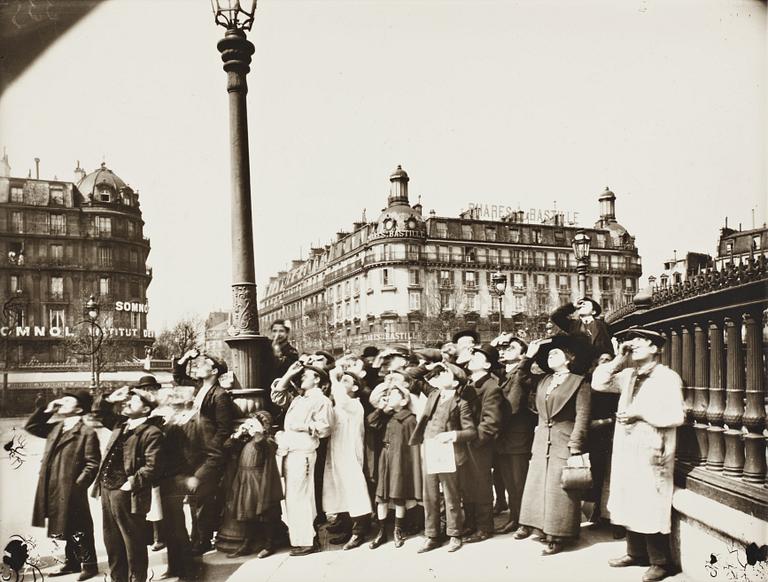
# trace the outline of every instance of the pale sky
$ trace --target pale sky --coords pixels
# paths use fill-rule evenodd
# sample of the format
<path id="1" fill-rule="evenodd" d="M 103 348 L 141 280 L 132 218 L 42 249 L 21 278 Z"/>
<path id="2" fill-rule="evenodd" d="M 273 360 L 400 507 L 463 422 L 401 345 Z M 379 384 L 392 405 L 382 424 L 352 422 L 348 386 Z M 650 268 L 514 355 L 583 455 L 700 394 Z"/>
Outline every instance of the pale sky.
<path id="1" fill-rule="evenodd" d="M 552 2 L 260 0 L 250 39 L 256 46 L 248 97 L 257 281 L 260 285 L 312 244 L 328 242 L 337 230 L 348 230 L 366 207 L 372 220 L 386 204 L 389 172 L 399 163 L 409 173 L 412 204 L 420 193 L 425 210 L 453 217 L 471 202 L 560 209 L 578 211 L 582 223 L 591 226 L 598 215 L 597 197 L 607 184 L 616 193 L 617 218 L 637 239 L 646 278 L 677 250 L 713 253 L 725 215 L 731 225 L 762 223 L 766 215 L 766 7 L 764 2 L 616 0 Z M 77 159 L 90 173 L 103 161 L 139 192 L 155 276 L 149 289 L 150 327 L 160 328 L 189 313 L 199 314 L 230 305 L 229 160 L 226 81 L 216 43 L 225 31 L 214 24 L 208 0 L 109 0 L 71 29 L 11 86 L 0 101 L 0 144 L 7 148 L 14 176 L 25 176 L 41 157 L 41 177 L 72 180 Z"/>

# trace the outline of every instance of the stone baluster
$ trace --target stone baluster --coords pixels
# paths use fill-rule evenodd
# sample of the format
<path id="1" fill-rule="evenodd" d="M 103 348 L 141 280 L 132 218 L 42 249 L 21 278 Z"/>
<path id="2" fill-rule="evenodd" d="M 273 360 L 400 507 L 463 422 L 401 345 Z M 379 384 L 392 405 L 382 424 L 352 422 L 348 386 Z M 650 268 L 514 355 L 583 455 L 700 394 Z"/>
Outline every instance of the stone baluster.
<path id="1" fill-rule="evenodd" d="M 723 337 L 723 330 L 719 323 L 710 320 L 709 325 L 710 362 L 709 371 L 709 401 L 706 418 L 710 425 L 707 431 L 708 448 L 707 463 L 707 469 L 719 472 L 723 470 L 725 453 L 723 419 L 725 407 L 724 374 L 723 360 L 724 356 Z"/>
<path id="2" fill-rule="evenodd" d="M 682 360 L 681 337 L 680 332 L 676 329 L 671 329 L 671 336 L 670 367 L 682 377 Z"/>
<path id="3" fill-rule="evenodd" d="M 743 378 L 744 374 L 740 327 L 732 318 L 725 318 L 726 331 L 727 363 L 726 406 L 724 414 L 724 421 L 728 428 L 724 433 L 725 447 L 724 474 L 730 477 L 741 478 L 744 464 L 744 450 L 741 436 L 742 418 L 744 407 L 744 387 Z"/>
<path id="4" fill-rule="evenodd" d="M 661 332 L 665 339 L 665 344 L 661 356 L 661 360 L 662 364 L 668 367 L 671 367 L 671 348 L 670 335 L 669 331 L 663 331 Z"/>
<path id="5" fill-rule="evenodd" d="M 685 418 L 685 422 L 678 430 L 678 459 L 698 463 L 698 456 L 694 439 L 692 422 L 693 402 L 694 370 L 694 346 L 689 326 L 683 326 L 680 331 L 681 336 L 681 352 L 680 356 L 681 364 L 680 374 L 683 381 L 683 387 Z"/>
<path id="6" fill-rule="evenodd" d="M 709 399 L 709 363 L 706 331 L 700 323 L 695 323 L 694 328 L 694 349 L 695 353 L 694 382 L 693 390 L 694 394 L 692 416 L 694 420 L 694 430 L 698 455 L 697 460 L 700 465 L 705 464 L 708 456 L 707 417 L 707 410 Z"/>
<path id="7" fill-rule="evenodd" d="M 750 431 L 744 436 L 745 460 L 742 479 L 747 482 L 761 484 L 765 482 L 766 462 L 765 449 L 766 443 L 762 433 L 766 416 L 764 400 L 763 371 L 763 343 L 761 326 L 752 314 L 744 314 L 743 318 L 746 332 L 746 407 L 743 417 L 743 424 Z"/>

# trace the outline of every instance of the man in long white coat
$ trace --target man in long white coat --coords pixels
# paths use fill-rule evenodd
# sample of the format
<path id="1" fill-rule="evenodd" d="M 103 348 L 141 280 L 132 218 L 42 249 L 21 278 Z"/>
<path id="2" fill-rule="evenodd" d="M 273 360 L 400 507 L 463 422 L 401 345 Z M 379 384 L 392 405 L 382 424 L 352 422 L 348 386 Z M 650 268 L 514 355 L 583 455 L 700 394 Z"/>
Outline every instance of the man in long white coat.
<path id="1" fill-rule="evenodd" d="M 343 549 L 347 550 L 362 546 L 370 523 L 371 503 L 363 467 L 364 457 L 364 410 L 359 398 L 359 389 L 362 384 L 363 360 L 341 360 L 331 372 L 331 393 L 334 405 L 335 425 L 330 438 L 324 470 L 322 504 L 324 513 L 339 515 L 340 525 L 336 532 L 342 535 L 329 541 L 334 544 L 345 544 Z"/>
<path id="2" fill-rule="evenodd" d="M 656 332 L 640 328 L 630 328 L 617 337 L 622 342 L 618 357 L 597 367 L 593 374 L 592 388 L 597 391 L 620 393 L 613 449 L 610 490 L 608 504 L 612 522 L 627 527 L 627 552 L 625 556 L 609 561 L 609 566 L 651 565 L 643 577 L 644 582 L 660 581 L 673 573 L 669 547 L 676 433 L 676 428 L 684 423 L 684 410 L 681 377 L 675 372 L 657 361 L 666 338 Z"/>
<path id="3" fill-rule="evenodd" d="M 284 426 L 285 430 L 277 433 L 278 455 L 283 457 L 282 464 L 285 483 L 285 520 L 288 527 L 292 547 L 290 556 L 303 556 L 319 550 L 313 524 L 316 514 L 314 475 L 317 448 L 321 439 L 329 436 L 333 430 L 334 416 L 332 403 L 323 393 L 323 388 L 329 385 L 329 376 L 324 369 L 313 366 L 302 366 L 300 394 L 293 398 L 285 415 Z"/>

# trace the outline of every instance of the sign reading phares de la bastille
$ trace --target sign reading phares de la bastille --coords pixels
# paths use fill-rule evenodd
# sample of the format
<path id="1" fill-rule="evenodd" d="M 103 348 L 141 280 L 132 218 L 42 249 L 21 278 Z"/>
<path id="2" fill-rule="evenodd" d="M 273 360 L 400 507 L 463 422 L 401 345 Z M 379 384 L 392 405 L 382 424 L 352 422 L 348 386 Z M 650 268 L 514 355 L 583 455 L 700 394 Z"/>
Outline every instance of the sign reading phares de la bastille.
<path id="1" fill-rule="evenodd" d="M 519 208 L 515 208 L 509 205 L 499 204 L 491 204 L 479 202 L 470 202 L 468 205 L 468 211 L 475 220 L 499 220 L 516 212 L 522 213 L 522 222 L 529 223 L 541 223 L 549 220 L 558 215 L 562 215 L 565 224 L 578 224 L 579 212 L 558 209 L 554 208 L 552 209 L 532 208 L 523 210 Z"/>

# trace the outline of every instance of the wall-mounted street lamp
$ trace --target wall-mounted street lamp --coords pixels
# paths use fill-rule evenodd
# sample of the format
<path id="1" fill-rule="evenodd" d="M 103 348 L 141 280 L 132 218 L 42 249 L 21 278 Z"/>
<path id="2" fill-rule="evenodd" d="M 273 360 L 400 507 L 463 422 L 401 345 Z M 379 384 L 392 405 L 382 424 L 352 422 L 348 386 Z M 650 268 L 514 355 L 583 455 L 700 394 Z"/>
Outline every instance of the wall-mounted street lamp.
<path id="1" fill-rule="evenodd" d="M 577 270 L 579 293 L 579 299 L 586 296 L 586 275 L 588 270 L 591 239 L 581 228 L 574 237 L 572 245 L 577 264 Z"/>

